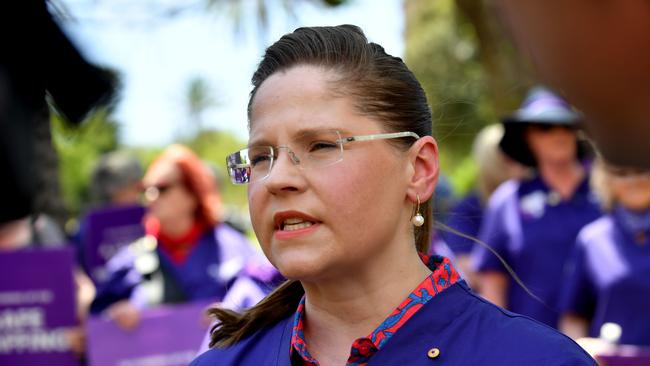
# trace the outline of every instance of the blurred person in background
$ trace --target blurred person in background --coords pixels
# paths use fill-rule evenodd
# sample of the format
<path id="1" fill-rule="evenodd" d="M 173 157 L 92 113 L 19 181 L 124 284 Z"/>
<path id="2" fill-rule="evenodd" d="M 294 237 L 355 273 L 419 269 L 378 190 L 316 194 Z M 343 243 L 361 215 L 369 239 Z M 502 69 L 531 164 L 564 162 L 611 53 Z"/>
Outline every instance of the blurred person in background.
<path id="1" fill-rule="evenodd" d="M 563 283 L 563 292 L 561 308 L 564 314 L 561 319 L 560 330 L 575 339 L 586 337 L 598 337 L 604 323 L 617 323 L 622 331 L 618 340 L 622 344 L 650 346 L 650 317 L 647 312 L 650 307 L 650 171 L 614 166 L 599 160 L 595 165 L 592 180 L 594 190 L 601 199 L 606 214 L 580 231 L 572 260 Z"/>
<path id="2" fill-rule="evenodd" d="M 454 197 L 453 188 L 448 178 L 441 172 L 439 176 L 431 202 L 433 218 L 434 222 L 440 222 L 444 221 L 448 214 L 449 209 L 453 204 Z M 431 231 L 431 241 L 427 255 L 439 255 L 448 258 L 457 266 L 455 255 L 448 245 L 441 233 L 441 231 L 434 225 Z M 459 274 L 464 277 L 463 271 L 459 267 Z"/>
<path id="3" fill-rule="evenodd" d="M 141 202 L 143 168 L 138 159 L 124 152 L 118 151 L 102 154 L 93 170 L 91 178 L 91 201 L 93 206 L 133 205 Z"/>
<path id="4" fill-rule="evenodd" d="M 87 233 L 88 217 L 93 211 L 116 207 L 136 206 L 141 204 L 142 198 L 142 185 L 143 167 L 138 159 L 122 151 L 114 151 L 101 155 L 91 172 L 90 187 L 90 196 L 89 211 L 79 221 L 76 232 L 71 236 L 78 248 L 80 259 L 87 244 L 83 242 Z"/>
<path id="5" fill-rule="evenodd" d="M 565 101 L 546 89 L 538 87 L 530 91 L 521 108 L 503 120 L 505 131 L 500 143 L 501 149 L 511 158 L 524 165 L 535 168 L 535 174 L 530 178 L 522 181 L 510 180 L 499 186 L 490 199 L 478 238 L 501 256 L 523 283 L 537 298 L 528 293 L 525 288 L 511 279 L 506 268 L 494 254 L 483 245 L 475 245 L 472 259 L 481 295 L 498 305 L 518 313 L 526 315 L 553 327 L 557 327 L 558 315 L 557 310 L 559 291 L 564 266 L 573 249 L 577 233 L 582 227 L 600 216 L 599 207 L 589 188 L 588 172 L 582 162 L 587 149 L 579 143 L 577 131 L 581 118 Z"/>
<path id="6" fill-rule="evenodd" d="M 238 299 L 230 306 L 238 308 L 252 305 L 268 291 L 267 283 L 273 280 L 276 272 L 240 232 L 221 222 L 221 200 L 215 184 L 215 178 L 205 164 L 189 149 L 180 145 L 172 145 L 156 158 L 147 170 L 143 180 L 144 194 L 147 210 L 144 220 L 146 236 L 121 250 L 106 264 L 109 274 L 106 282 L 100 286 L 92 309 L 94 313 L 103 312 L 117 321 L 120 326 L 128 330 L 138 325 L 141 309 L 163 303 L 179 303 L 200 300 L 222 301 L 228 297 Z M 236 290 L 244 293 L 232 294 L 228 290 Z"/>
<path id="7" fill-rule="evenodd" d="M 0 224 L 0 250 L 8 250 L 19 249 L 23 247 L 30 247 L 34 246 L 45 247 L 60 247 L 66 243 L 66 239 L 64 234 L 60 227 L 51 219 L 47 215 L 41 214 L 34 214 L 24 218 L 10 221 Z"/>
<path id="8" fill-rule="evenodd" d="M 489 198 L 499 185 L 509 179 L 519 179 L 525 176 L 528 172 L 526 168 L 503 154 L 499 147 L 499 143 L 503 135 L 503 126 L 499 124 L 493 124 L 485 127 L 477 134 L 472 147 L 472 155 L 477 168 L 477 174 L 473 188 L 453 206 L 446 216 L 445 225 L 454 230 L 453 231 L 442 229 L 441 233 L 444 240 L 455 255 L 456 263 L 464 273 L 466 279 L 470 284 L 475 285 L 470 262 L 470 255 L 475 242 L 472 238 L 477 238 L 483 218 L 484 209 Z M 454 231 L 464 234 L 469 237 L 458 236 Z"/>
<path id="9" fill-rule="evenodd" d="M 441 172 L 434 193 L 432 204 L 433 216 L 436 221 L 444 221 L 448 213 L 454 202 L 454 189 L 447 175 L 443 172 Z"/>

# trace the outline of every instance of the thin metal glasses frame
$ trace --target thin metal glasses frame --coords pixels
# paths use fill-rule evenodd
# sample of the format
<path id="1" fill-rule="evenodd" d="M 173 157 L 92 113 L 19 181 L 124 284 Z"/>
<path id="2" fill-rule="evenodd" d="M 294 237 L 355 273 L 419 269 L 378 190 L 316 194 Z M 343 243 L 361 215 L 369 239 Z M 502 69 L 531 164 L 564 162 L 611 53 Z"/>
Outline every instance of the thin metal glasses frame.
<path id="1" fill-rule="evenodd" d="M 339 132 L 335 131 L 339 138 L 335 141 L 339 146 L 341 150 L 341 159 L 333 162 L 330 165 L 340 162 L 342 159 L 342 145 L 351 142 L 368 141 L 399 138 L 412 137 L 419 140 L 420 136 L 415 133 L 410 131 L 390 133 L 373 134 L 352 136 L 341 138 Z M 274 164 L 277 154 L 276 150 L 286 149 L 294 165 L 300 166 L 300 160 L 295 154 L 292 149 L 285 145 L 279 146 L 269 146 L 271 153 L 271 160 L 270 160 L 268 173 L 264 176 L 255 181 L 262 181 L 269 176 Z M 237 178 L 233 176 L 233 169 L 251 168 L 250 164 L 239 164 L 232 162 L 234 154 L 239 154 L 243 151 L 249 149 L 244 149 L 229 155 L 226 159 L 227 168 L 233 184 L 240 185 L 250 184 L 250 181 L 239 182 Z"/>

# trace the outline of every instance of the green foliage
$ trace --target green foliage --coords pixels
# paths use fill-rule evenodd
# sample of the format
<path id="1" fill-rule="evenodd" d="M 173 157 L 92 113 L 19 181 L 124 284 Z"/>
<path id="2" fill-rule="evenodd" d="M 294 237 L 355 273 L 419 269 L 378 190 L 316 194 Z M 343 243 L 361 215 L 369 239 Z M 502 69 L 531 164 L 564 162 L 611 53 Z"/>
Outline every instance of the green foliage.
<path id="1" fill-rule="evenodd" d="M 115 149 L 117 145 L 118 124 L 110 118 L 110 110 L 106 108 L 101 108 L 94 111 L 80 127 L 71 126 L 62 120 L 61 116 L 52 111 L 51 116 L 51 121 L 53 144 L 59 158 L 59 176 L 64 202 L 69 213 L 75 215 L 79 214 L 89 200 L 89 183 L 92 170 L 98 157 L 102 154 Z"/>
<path id="2" fill-rule="evenodd" d="M 478 131 L 485 125 L 496 122 L 502 115 L 515 109 L 529 81 L 525 68 L 502 31 L 484 0 L 438 0 L 434 1 L 404 0 L 406 12 L 406 49 L 405 60 L 425 89 L 433 114 L 433 132 L 440 146 L 442 171 L 450 178 L 456 192 L 462 192 L 468 189 L 474 179 L 476 168 L 470 154 L 471 145 Z"/>
<path id="3" fill-rule="evenodd" d="M 72 127 L 68 125 L 57 115 L 53 113 L 51 118 L 53 139 L 54 145 L 59 157 L 59 176 L 64 200 L 68 212 L 73 215 L 78 215 L 86 206 L 89 201 L 89 188 L 92 171 L 99 157 L 103 154 L 118 148 L 117 137 L 118 127 L 116 122 L 111 119 L 106 109 L 99 109 L 79 127 Z M 191 148 L 203 159 L 212 165 L 219 177 L 220 182 L 219 186 L 224 203 L 230 206 L 244 207 L 247 202 L 245 187 L 231 184 L 225 170 L 225 159 L 228 154 L 245 146 L 245 142 L 238 139 L 230 133 L 220 131 L 208 130 L 198 133 L 195 137 L 181 142 Z M 122 149 L 136 156 L 146 168 L 163 150 L 163 147 L 131 147 Z"/>
<path id="4" fill-rule="evenodd" d="M 468 192 L 474 185 L 477 175 L 477 167 L 471 155 L 464 156 L 464 158 L 451 172 L 449 176 L 451 184 L 454 188 L 454 193 L 461 196 Z"/>
<path id="5" fill-rule="evenodd" d="M 407 13 L 408 21 L 406 61 L 424 87 L 433 113 L 433 130 L 443 152 L 445 168 L 453 167 L 464 158 L 476 133 L 486 121 L 494 118 L 489 107 L 486 103 L 485 77 L 477 57 L 477 40 L 469 28 L 460 21 L 453 0 L 439 0 L 432 2 L 411 2 Z"/>

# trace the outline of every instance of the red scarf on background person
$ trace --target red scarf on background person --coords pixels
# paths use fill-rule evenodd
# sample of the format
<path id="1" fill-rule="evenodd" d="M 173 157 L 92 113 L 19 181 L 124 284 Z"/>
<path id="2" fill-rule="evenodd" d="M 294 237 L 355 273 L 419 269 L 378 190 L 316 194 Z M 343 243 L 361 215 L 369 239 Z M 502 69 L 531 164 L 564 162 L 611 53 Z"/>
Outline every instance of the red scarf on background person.
<path id="1" fill-rule="evenodd" d="M 159 246 L 164 253 L 167 254 L 175 265 L 181 265 L 187 258 L 192 249 L 197 246 L 200 238 L 206 229 L 206 225 L 202 222 L 196 219 L 188 231 L 178 236 L 169 236 L 162 232 L 160 221 L 156 218 L 152 217 L 148 217 L 144 219 L 145 234 L 154 236 L 157 240 Z"/>

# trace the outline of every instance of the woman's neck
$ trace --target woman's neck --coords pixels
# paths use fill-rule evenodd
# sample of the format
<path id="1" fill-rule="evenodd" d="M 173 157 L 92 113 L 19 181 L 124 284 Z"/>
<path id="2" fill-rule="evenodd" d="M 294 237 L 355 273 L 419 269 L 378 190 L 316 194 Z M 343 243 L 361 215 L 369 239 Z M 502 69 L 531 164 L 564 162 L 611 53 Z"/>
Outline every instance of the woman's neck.
<path id="1" fill-rule="evenodd" d="M 345 364 L 349 355 L 351 344 L 357 339 L 368 335 L 382 323 L 385 319 L 431 272 L 421 260 L 416 251 L 411 249 L 408 253 L 401 253 L 397 256 L 385 255 L 385 260 L 373 258 L 367 262 L 380 264 L 370 268 L 359 270 L 355 275 L 316 284 L 302 283 L 306 294 L 305 317 L 305 331 L 309 352 L 323 365 Z M 398 261 L 394 258 L 405 258 Z"/>
<path id="2" fill-rule="evenodd" d="M 564 200 L 571 198 L 584 178 L 585 172 L 582 166 L 574 160 L 566 160 L 568 161 L 546 162 L 540 162 L 538 167 L 540 175 L 548 186 L 555 191 L 559 193 Z"/>
<path id="3" fill-rule="evenodd" d="M 170 238 L 176 238 L 185 235 L 193 226 L 195 222 L 195 218 L 191 216 L 180 216 L 170 220 L 160 220 L 160 231 Z"/>

